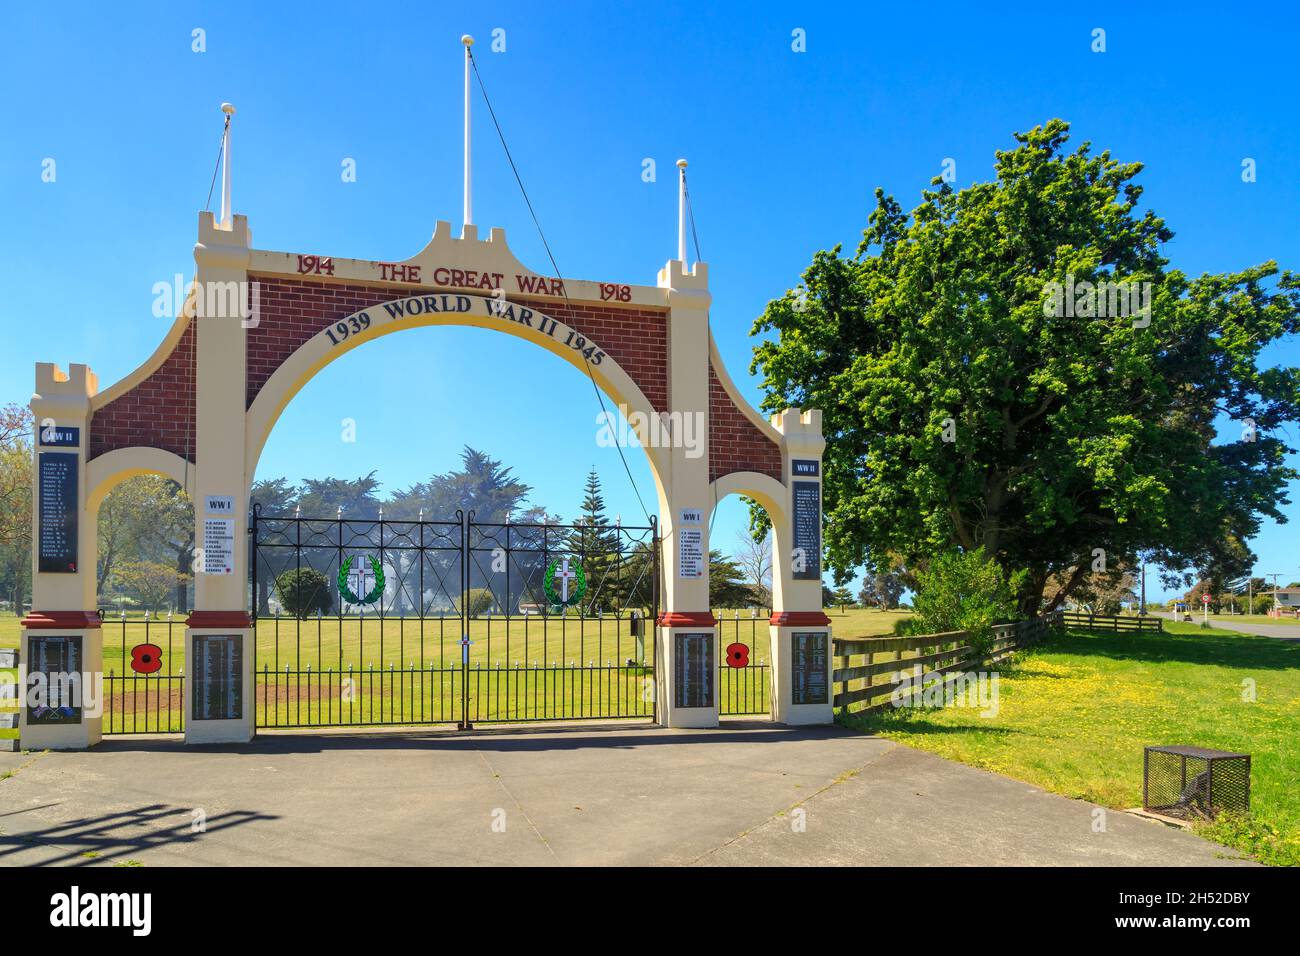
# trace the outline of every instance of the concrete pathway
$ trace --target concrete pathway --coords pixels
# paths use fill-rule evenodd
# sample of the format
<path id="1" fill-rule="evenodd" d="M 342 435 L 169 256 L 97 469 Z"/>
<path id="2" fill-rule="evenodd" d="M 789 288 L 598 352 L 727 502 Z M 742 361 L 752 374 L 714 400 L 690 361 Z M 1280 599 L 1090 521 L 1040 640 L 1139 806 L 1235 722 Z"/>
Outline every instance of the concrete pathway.
<path id="1" fill-rule="evenodd" d="M 1178 830 L 1118 812 L 1105 813 L 1105 832 L 1094 832 L 1095 807 L 889 742 L 837 728 L 794 729 L 756 723 L 699 731 L 672 731 L 651 727 L 397 733 L 265 735 L 249 746 L 188 748 L 169 738 L 113 738 L 89 753 L 0 754 L 0 864 L 280 865 L 759 864 L 999 865 L 1008 864 L 1183 866 L 1240 863 L 1233 852 Z"/>

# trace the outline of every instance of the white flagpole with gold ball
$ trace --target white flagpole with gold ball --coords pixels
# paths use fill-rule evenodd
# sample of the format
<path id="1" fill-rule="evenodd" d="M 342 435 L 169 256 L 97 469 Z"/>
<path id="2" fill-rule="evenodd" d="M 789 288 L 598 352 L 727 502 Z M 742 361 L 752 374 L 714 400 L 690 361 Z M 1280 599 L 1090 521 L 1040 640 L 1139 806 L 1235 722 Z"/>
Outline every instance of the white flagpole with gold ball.
<path id="1" fill-rule="evenodd" d="M 471 140 L 471 48 L 474 41 L 470 35 L 465 35 L 460 39 L 465 49 L 464 76 L 464 193 L 463 226 L 468 227 L 473 224 L 472 203 Z"/>
<path id="2" fill-rule="evenodd" d="M 221 110 L 226 116 L 223 135 L 222 154 L 222 162 L 223 172 L 221 206 L 220 223 L 223 228 L 230 228 L 232 212 L 232 181 L 231 158 L 231 119 L 237 110 L 230 102 L 222 103 Z"/>

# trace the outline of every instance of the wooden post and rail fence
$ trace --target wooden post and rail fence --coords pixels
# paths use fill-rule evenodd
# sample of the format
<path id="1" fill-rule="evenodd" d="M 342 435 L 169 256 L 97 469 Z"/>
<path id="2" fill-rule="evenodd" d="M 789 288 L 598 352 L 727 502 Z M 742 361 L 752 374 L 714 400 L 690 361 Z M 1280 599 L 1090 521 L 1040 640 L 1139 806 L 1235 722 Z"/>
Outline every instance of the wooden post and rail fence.
<path id="1" fill-rule="evenodd" d="M 1164 619 L 1154 616 L 1136 617 L 1057 611 L 1025 621 L 995 626 L 990 652 L 978 660 L 964 631 L 911 636 L 834 639 L 833 702 L 836 708 L 854 708 L 855 712 L 880 708 L 889 704 L 897 691 L 910 696 L 935 679 L 954 680 L 958 675 L 995 666 L 1017 650 L 1039 642 L 1051 628 L 1063 627 L 1115 633 L 1162 632 Z"/>
<path id="2" fill-rule="evenodd" d="M 979 659 L 968 642 L 968 632 L 959 631 L 913 636 L 834 639 L 833 702 L 836 708 L 854 708 L 854 713 L 888 706 L 897 690 L 909 695 L 918 692 L 935 679 L 951 680 L 964 673 L 993 666 L 1006 659 L 1015 651 L 1040 641 L 1051 627 L 1060 626 L 1063 615 L 1057 612 L 1013 624 L 995 626 L 992 644 L 988 654 Z"/>
<path id="3" fill-rule="evenodd" d="M 1077 612 L 1063 612 L 1063 620 L 1064 626 L 1071 628 L 1120 633 L 1149 631 L 1154 632 L 1162 632 L 1164 628 L 1164 619 L 1156 615 L 1137 616 L 1101 615 Z"/>

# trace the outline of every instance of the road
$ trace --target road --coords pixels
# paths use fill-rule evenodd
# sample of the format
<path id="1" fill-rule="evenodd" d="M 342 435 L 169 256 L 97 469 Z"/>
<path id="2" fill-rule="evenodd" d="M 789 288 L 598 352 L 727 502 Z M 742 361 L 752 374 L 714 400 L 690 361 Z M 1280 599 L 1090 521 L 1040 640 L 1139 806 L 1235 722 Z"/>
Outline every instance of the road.
<path id="1" fill-rule="evenodd" d="M 1300 626 L 1294 623 L 1263 624 L 1257 623 L 1244 623 L 1232 617 L 1213 617 L 1209 618 L 1213 625 L 1225 629 L 1261 636 L 1272 637 L 1291 641 L 1300 642 Z"/>

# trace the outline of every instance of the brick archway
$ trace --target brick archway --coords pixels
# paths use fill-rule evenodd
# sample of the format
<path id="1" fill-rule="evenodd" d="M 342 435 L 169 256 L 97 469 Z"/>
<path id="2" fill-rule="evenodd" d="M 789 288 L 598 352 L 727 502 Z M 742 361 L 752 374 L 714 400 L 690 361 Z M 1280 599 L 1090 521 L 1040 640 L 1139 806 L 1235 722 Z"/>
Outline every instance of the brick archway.
<path id="1" fill-rule="evenodd" d="M 148 362 L 97 402 L 91 424 L 89 456 L 92 460 L 113 451 L 135 447 L 155 448 L 175 454 L 194 464 L 195 432 L 195 366 L 197 359 L 196 320 L 184 316 L 176 322 L 179 329 Z M 357 311 L 394 299 L 394 287 L 338 284 L 269 275 L 249 275 L 260 286 L 261 314 L 260 324 L 248 330 L 245 408 L 251 407 L 265 383 L 293 352 L 327 325 Z M 669 410 L 666 358 L 667 308 L 620 308 L 603 303 L 582 303 L 513 296 L 510 301 L 542 312 L 602 344 L 640 389 L 655 412 Z M 709 481 L 737 472 L 757 472 L 781 481 L 781 449 L 741 402 L 715 351 L 709 361 Z M 444 290 L 424 287 L 411 294 L 436 294 Z"/>
<path id="2" fill-rule="evenodd" d="M 327 365 L 378 338 L 422 326 L 451 325 L 495 330 L 534 343 L 589 375 L 615 404 L 636 419 L 656 414 L 666 406 L 666 367 L 652 358 L 654 346 L 641 344 L 663 338 L 664 314 L 646 309 L 627 315 L 605 315 L 596 320 L 572 307 L 563 311 L 582 326 L 571 326 L 559 319 L 554 308 L 541 311 L 542 304 L 498 300 L 464 293 L 417 291 L 393 298 L 391 290 L 343 299 L 353 311 L 329 317 L 325 324 L 303 317 L 321 309 L 326 290 L 316 288 L 312 298 L 303 299 L 303 291 L 286 292 L 276 284 L 261 293 L 267 313 L 248 335 L 247 425 L 245 442 L 246 473 L 251 476 L 275 421 L 299 390 Z M 669 462 L 665 450 L 643 442 L 662 506 Z M 567 342 L 590 343 L 592 360 Z M 617 361 L 615 350 L 632 361 L 635 375 Z M 347 329 L 346 339 L 338 340 L 337 328 Z M 606 351 L 605 340 L 618 343 Z M 605 332 L 603 339 L 587 338 Z"/>
<path id="3" fill-rule="evenodd" d="M 62 467 L 73 467 L 74 559 L 60 569 L 38 560 L 28 632 L 68 625 L 86 641 L 88 668 L 100 667 L 102 643 L 94 626 L 95 521 L 86 505 L 122 476 L 147 471 L 181 475 L 195 502 L 196 538 L 213 526 L 244 529 L 248 522 L 248 493 L 264 441 L 285 405 L 316 372 L 350 349 L 389 332 L 422 325 L 456 324 L 495 328 L 533 341 L 585 371 L 629 414 L 698 417 L 706 435 L 702 454 L 674 442 L 646 447 L 659 499 L 661 614 L 657 622 L 656 709 L 660 722 L 672 726 L 713 726 L 719 705 L 679 698 L 678 636 L 717 639 L 709 599 L 707 518 L 716 499 L 735 492 L 758 497 L 777 525 L 775 561 L 780 565 L 771 620 L 775 718 L 793 723 L 830 720 L 830 701 L 811 703 L 792 696 L 791 641 L 813 627 L 829 642 L 829 622 L 821 610 L 820 573 L 793 570 L 800 542 L 820 555 L 820 461 L 824 445 L 819 412 L 790 409 L 768 421 L 744 401 L 711 342 L 708 266 L 670 259 L 651 286 L 561 279 L 535 274 L 515 258 L 498 228 L 482 240 L 470 225 L 456 238 L 442 221 L 423 250 L 400 263 L 256 250 L 245 216 L 220 224 L 207 212 L 199 218 L 196 279 L 184 309 L 149 360 L 103 393 L 88 367 L 39 365 L 32 409 L 38 421 L 52 420 L 74 440 Z M 232 540 L 224 544 L 224 560 L 198 570 L 187 634 L 187 658 L 199 640 L 217 635 L 251 648 L 247 553 Z M 186 725 L 189 742 L 247 740 L 254 730 L 246 714 Z M 91 718 L 77 724 L 37 729 L 33 745 L 86 746 L 98 739 L 99 724 Z M 241 681 L 251 684 L 251 653 L 243 657 Z"/>

